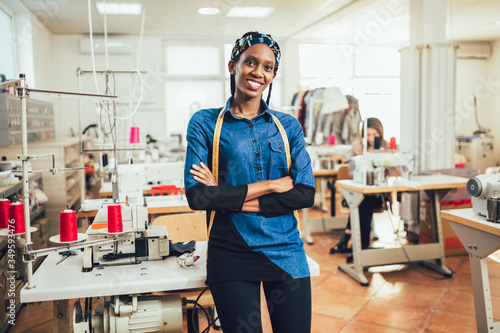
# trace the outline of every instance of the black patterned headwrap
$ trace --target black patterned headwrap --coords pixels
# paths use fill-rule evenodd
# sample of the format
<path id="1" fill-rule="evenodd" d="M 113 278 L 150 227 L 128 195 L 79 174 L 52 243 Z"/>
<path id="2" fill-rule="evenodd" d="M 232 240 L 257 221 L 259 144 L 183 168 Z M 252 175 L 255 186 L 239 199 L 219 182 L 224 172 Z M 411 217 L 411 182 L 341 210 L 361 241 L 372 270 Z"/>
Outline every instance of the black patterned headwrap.
<path id="1" fill-rule="evenodd" d="M 270 47 L 273 52 L 275 56 L 275 63 L 274 72 L 276 73 L 278 69 L 281 56 L 281 52 L 279 46 L 276 41 L 274 41 L 270 34 L 263 34 L 256 32 L 252 32 L 245 35 L 236 41 L 231 54 L 231 59 L 237 61 L 242 53 L 251 46 L 260 43 L 264 43 Z"/>

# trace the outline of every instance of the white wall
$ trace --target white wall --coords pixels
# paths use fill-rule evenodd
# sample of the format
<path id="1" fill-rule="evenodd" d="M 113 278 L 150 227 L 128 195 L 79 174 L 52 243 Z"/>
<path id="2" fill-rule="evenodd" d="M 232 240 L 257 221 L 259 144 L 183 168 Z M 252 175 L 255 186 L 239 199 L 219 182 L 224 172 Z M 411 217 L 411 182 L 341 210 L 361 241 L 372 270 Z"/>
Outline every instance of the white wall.
<path id="1" fill-rule="evenodd" d="M 492 56 L 487 65 L 487 74 L 482 81 L 483 88 L 483 92 L 487 92 L 490 93 L 489 98 L 485 98 L 484 107 L 483 109 L 479 104 L 479 113 L 484 115 L 482 118 L 480 115 L 480 121 L 483 126 L 490 128 L 494 138 L 495 150 L 497 158 L 497 163 L 500 162 L 500 82 L 500 39 L 493 44 L 493 49 Z M 485 121 L 481 121 L 481 119 L 485 119 Z"/>
<path id="2" fill-rule="evenodd" d="M 54 65 L 52 60 L 53 58 L 52 34 L 45 27 L 35 16 L 32 16 L 33 53 L 34 75 L 36 88 L 43 89 L 46 87 L 53 86 L 54 79 L 53 70 Z"/>
<path id="3" fill-rule="evenodd" d="M 474 109 L 474 97 L 476 94 L 477 100 L 479 120 L 481 124 L 486 126 L 487 121 L 485 105 L 490 96 L 483 95 L 484 90 L 481 83 L 487 75 L 488 60 L 468 59 L 457 59 L 456 82 L 456 136 L 471 136 L 478 127 L 475 120 Z"/>
<path id="4" fill-rule="evenodd" d="M 474 95 L 476 98 L 478 119 L 481 126 L 491 129 L 491 133 L 494 137 L 494 145 L 497 157 L 497 163 L 500 162 L 500 127 L 494 126 L 500 122 L 500 112 L 498 112 L 500 101 L 500 40 L 493 45 L 492 56 L 489 60 L 467 59 L 457 60 L 456 108 L 456 136 L 472 136 L 474 131 L 478 129 L 474 111 Z"/>

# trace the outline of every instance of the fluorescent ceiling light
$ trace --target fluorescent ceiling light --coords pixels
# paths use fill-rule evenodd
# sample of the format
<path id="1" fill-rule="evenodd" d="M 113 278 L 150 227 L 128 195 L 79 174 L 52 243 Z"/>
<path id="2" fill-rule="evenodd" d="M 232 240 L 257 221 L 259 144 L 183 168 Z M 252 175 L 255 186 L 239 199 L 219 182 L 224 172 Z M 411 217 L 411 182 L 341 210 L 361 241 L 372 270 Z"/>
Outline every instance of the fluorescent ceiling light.
<path id="1" fill-rule="evenodd" d="M 102 15 L 104 14 L 109 15 L 140 15 L 142 12 L 142 5 L 139 3 L 134 3 L 112 2 L 97 2 L 96 5 L 98 13 Z"/>
<path id="2" fill-rule="evenodd" d="M 215 7 L 201 7 L 203 8 L 199 8 L 198 11 L 199 14 L 208 15 L 215 15 L 219 13 L 219 9 Z"/>
<path id="3" fill-rule="evenodd" d="M 274 11 L 274 7 L 251 6 L 235 6 L 230 9 L 226 15 L 228 17 L 233 17 L 254 18 L 262 18 L 266 17 Z"/>

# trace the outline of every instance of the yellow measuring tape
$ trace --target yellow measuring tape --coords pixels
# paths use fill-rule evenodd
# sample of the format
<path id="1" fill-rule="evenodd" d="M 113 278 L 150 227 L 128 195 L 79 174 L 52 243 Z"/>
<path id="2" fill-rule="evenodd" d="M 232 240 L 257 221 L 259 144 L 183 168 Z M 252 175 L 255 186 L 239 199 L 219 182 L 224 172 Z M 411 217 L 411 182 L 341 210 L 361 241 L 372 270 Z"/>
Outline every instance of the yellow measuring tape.
<path id="1" fill-rule="evenodd" d="M 222 126 L 223 120 L 224 108 L 219 113 L 214 132 L 213 143 L 212 168 L 212 173 L 214 177 L 216 183 L 218 183 L 219 155 L 219 148 L 220 134 Z M 285 147 L 285 153 L 287 164 L 288 173 L 290 173 L 292 162 L 291 158 L 289 142 L 284 128 L 279 120 L 273 115 L 271 115 L 282 137 Z M 211 211 L 210 220 L 208 228 L 208 235 L 209 237 L 212 228 L 215 215 L 215 211 Z M 296 211 L 295 209 L 294 214 L 298 224 L 299 234 L 300 232 L 300 223 L 297 209 Z"/>

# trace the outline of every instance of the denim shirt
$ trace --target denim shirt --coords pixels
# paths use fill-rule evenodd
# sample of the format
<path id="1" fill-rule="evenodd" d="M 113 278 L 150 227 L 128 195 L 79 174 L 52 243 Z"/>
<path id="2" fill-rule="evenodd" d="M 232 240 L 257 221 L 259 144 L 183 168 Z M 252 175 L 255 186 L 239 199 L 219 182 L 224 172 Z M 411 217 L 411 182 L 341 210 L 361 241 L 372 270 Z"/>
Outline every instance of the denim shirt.
<path id="1" fill-rule="evenodd" d="M 192 209 L 216 210 L 217 212 L 209 242 L 209 248 L 218 238 L 212 235 L 217 228 L 217 215 L 226 214 L 250 250 L 264 253 L 266 257 L 294 278 L 309 277 L 309 271 L 293 210 L 311 206 L 314 198 L 314 179 L 309 156 L 305 149 L 305 142 L 302 128 L 297 120 L 292 116 L 269 109 L 265 101 L 261 101 L 264 111 L 251 120 L 233 115 L 230 109 L 232 98 L 227 101 L 223 114 L 224 119 L 219 142 L 219 172 L 218 187 L 206 187 L 195 180 L 189 171 L 193 164 L 199 165 L 203 161 L 211 170 L 213 139 L 216 121 L 221 109 L 217 108 L 200 110 L 192 116 L 188 126 L 185 171 L 185 189 Z M 243 206 L 248 184 L 285 177 L 287 175 L 294 179 L 294 189 L 284 193 L 267 195 L 259 198 L 260 208 L 266 207 L 267 213 L 253 213 L 237 211 Z M 271 114 L 277 117 L 285 129 L 290 146 L 292 166 L 288 175 L 284 142 Z M 205 187 L 206 191 L 196 199 L 190 189 Z M 277 206 L 292 207 L 284 211 L 272 212 Z M 302 197 L 298 191 L 305 188 L 307 200 L 297 199 Z"/>

